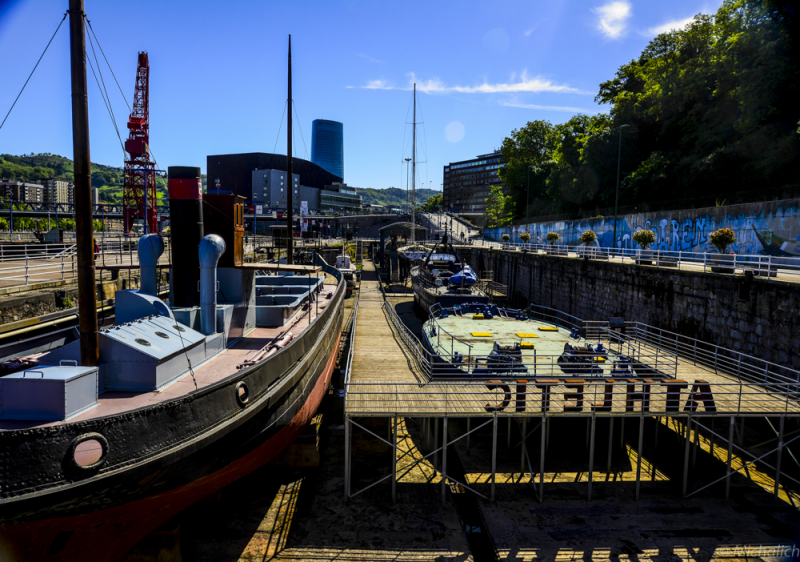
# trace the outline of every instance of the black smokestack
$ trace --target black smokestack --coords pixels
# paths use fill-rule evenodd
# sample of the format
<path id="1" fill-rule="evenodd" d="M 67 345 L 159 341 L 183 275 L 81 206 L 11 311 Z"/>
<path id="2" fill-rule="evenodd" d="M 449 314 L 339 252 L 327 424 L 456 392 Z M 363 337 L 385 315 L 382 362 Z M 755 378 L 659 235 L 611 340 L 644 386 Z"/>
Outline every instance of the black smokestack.
<path id="1" fill-rule="evenodd" d="M 170 215 L 170 234 L 172 246 L 171 254 L 172 262 L 172 284 L 173 306 L 180 307 L 190 307 L 199 305 L 198 285 L 200 277 L 198 247 L 204 233 L 202 206 L 202 188 L 201 171 L 200 167 L 170 166 L 168 170 L 168 184 Z"/>

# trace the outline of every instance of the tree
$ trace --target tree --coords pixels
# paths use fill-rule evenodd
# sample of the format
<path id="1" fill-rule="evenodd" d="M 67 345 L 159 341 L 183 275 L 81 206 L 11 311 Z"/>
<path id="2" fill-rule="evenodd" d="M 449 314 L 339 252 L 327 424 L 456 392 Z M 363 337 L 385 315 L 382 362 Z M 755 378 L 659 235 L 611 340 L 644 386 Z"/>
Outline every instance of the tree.
<path id="1" fill-rule="evenodd" d="M 424 212 L 431 212 L 429 213 L 437 212 L 441 207 L 443 203 L 443 194 L 437 193 L 431 197 L 426 200 L 424 204 L 419 207 L 420 210 Z"/>
<path id="2" fill-rule="evenodd" d="M 501 185 L 496 185 L 491 187 L 490 195 L 486 200 L 486 212 L 487 224 L 489 228 L 503 226 L 510 223 L 513 217 L 513 210 L 514 206 L 511 196 L 504 195 Z"/>

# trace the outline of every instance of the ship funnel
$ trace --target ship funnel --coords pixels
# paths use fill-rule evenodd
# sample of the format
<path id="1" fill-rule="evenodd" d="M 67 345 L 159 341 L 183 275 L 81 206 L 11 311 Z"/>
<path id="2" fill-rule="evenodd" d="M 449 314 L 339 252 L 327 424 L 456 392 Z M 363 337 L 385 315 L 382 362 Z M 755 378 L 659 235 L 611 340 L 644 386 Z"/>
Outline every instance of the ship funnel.
<path id="1" fill-rule="evenodd" d="M 214 234 L 209 234 L 202 238 L 199 245 L 200 286 L 201 328 L 202 334 L 209 335 L 216 333 L 216 300 L 217 284 L 216 273 L 219 259 L 225 251 L 225 243 L 221 236 Z"/>
<path id="2" fill-rule="evenodd" d="M 161 237 L 156 234 L 148 234 L 139 238 L 137 246 L 139 260 L 141 272 L 140 287 L 139 292 L 145 294 L 158 297 L 158 285 L 157 263 L 164 250 L 164 243 Z"/>

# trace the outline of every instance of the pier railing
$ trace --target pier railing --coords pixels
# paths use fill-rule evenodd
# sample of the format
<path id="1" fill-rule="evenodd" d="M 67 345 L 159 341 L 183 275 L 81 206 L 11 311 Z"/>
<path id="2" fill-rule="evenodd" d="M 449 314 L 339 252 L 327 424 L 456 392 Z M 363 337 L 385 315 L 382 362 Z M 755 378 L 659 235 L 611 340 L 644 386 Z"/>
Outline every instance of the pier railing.
<path id="1" fill-rule="evenodd" d="M 645 380 L 634 378 L 617 378 L 610 380 L 565 379 L 557 381 L 545 378 L 520 377 L 512 381 L 467 381 L 456 384 L 434 383 L 423 385 L 404 383 L 350 383 L 345 406 L 347 414 L 362 416 L 419 416 L 436 415 L 475 417 L 500 415 L 521 416 L 642 416 L 682 416 L 703 417 L 723 415 L 751 416 L 782 415 L 800 417 L 800 389 L 792 384 L 775 385 L 769 392 L 756 383 L 720 383 L 706 384 L 702 381 Z"/>
<path id="2" fill-rule="evenodd" d="M 643 250 L 639 248 L 613 248 L 579 245 L 575 246 L 526 243 L 503 243 L 486 241 L 486 245 L 497 246 L 505 250 L 530 252 L 529 253 L 612 261 L 665 268 L 690 269 L 721 273 L 743 273 L 748 272 L 771 279 L 782 279 L 796 282 L 800 281 L 800 257 L 788 256 L 777 256 L 757 254 L 722 254 L 711 252 L 702 252 L 659 250 Z"/>

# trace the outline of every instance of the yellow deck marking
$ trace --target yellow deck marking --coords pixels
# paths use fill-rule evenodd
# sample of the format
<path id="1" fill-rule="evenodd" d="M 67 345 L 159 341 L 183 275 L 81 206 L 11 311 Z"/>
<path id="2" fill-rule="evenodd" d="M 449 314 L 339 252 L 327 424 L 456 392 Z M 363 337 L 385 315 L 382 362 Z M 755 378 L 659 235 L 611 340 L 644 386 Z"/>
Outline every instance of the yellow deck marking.
<path id="1" fill-rule="evenodd" d="M 543 331 L 558 331 L 558 328 L 554 327 L 551 327 L 542 326 L 538 327 L 538 330 Z"/>
<path id="2" fill-rule="evenodd" d="M 537 334 L 533 333 L 516 333 L 517 336 L 521 338 L 536 338 L 540 337 Z"/>
<path id="3" fill-rule="evenodd" d="M 534 344 L 530 342 L 521 342 L 520 347 L 526 349 L 532 349 L 534 348 Z"/>
<path id="4" fill-rule="evenodd" d="M 594 359 L 595 362 L 606 362 L 606 359 L 603 357 L 595 356 Z"/>
<path id="5" fill-rule="evenodd" d="M 484 319 L 484 315 L 482 314 L 474 314 L 473 317 L 473 319 Z"/>
<path id="6" fill-rule="evenodd" d="M 492 337 L 492 334 L 487 332 L 471 332 L 471 335 L 474 337 Z"/>

